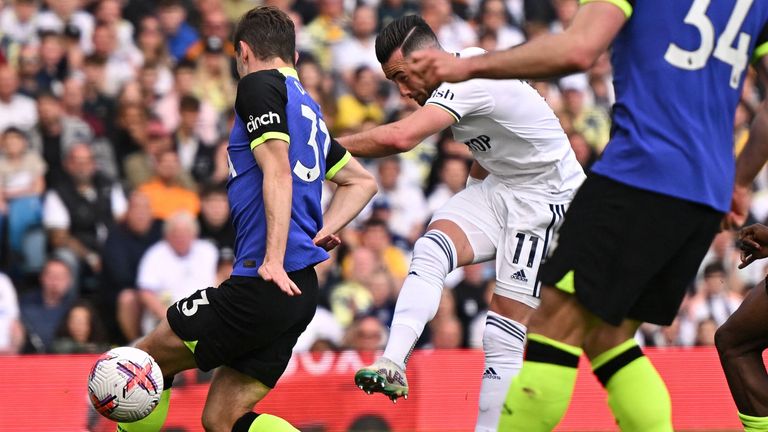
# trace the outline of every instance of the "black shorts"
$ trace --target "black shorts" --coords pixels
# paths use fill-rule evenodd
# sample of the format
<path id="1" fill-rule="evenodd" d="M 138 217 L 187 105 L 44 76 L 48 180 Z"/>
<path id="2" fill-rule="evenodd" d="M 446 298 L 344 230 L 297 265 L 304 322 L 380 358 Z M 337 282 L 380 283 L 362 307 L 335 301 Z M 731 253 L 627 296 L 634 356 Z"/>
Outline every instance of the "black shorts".
<path id="1" fill-rule="evenodd" d="M 198 367 L 204 371 L 225 365 L 257 379 L 270 388 L 274 387 L 287 366 L 297 339 L 312 319 L 316 310 L 318 298 L 318 282 L 313 266 L 287 274 L 303 293 L 297 296 L 288 296 L 274 284 L 259 278 L 234 276 L 222 283 L 219 287 L 200 290 L 171 306 L 166 313 L 171 328 L 193 351 Z"/>
<path id="2" fill-rule="evenodd" d="M 592 173 L 580 188 L 568 210 L 563 224 L 559 231 L 557 246 L 542 268 L 540 279 L 543 284 L 566 290 L 573 289 L 580 303 L 591 312 L 612 325 L 619 325 L 625 318 L 668 326 L 674 320 L 687 287 L 694 279 L 701 262 L 718 230 L 723 214 L 709 207 L 673 197 L 635 188 Z"/>

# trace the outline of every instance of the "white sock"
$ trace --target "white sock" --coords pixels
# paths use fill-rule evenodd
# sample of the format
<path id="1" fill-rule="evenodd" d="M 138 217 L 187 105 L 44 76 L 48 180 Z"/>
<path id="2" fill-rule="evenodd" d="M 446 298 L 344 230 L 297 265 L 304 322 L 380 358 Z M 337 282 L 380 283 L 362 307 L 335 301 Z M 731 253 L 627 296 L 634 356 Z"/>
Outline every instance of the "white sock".
<path id="1" fill-rule="evenodd" d="M 518 374 L 522 366 L 526 326 L 489 310 L 486 320 L 486 325 L 483 340 L 483 345 L 485 356 L 485 364 L 480 393 L 478 415 L 475 432 L 489 432 L 496 431 L 502 409 L 512 378 Z"/>
<path id="2" fill-rule="evenodd" d="M 416 241 L 409 273 L 405 280 L 397 301 L 390 332 L 390 336 L 383 356 L 404 368 L 414 346 L 428 321 L 434 317 L 438 309 L 445 279 L 448 273 L 456 268 L 457 256 L 453 243 L 447 235 L 438 230 L 431 230 L 422 237 Z"/>

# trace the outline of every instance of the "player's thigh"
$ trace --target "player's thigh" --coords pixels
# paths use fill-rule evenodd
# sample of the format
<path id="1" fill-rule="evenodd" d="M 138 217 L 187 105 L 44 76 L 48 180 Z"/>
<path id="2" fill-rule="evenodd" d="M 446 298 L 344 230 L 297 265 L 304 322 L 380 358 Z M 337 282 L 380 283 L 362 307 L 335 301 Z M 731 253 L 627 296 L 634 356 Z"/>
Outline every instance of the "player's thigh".
<path id="1" fill-rule="evenodd" d="M 184 343 L 169 326 L 167 318 L 163 318 L 155 329 L 136 343 L 136 347 L 143 350 L 151 355 L 159 365 L 164 376 L 172 376 L 181 371 L 196 368 L 195 360 L 191 352 Z"/>
<path id="2" fill-rule="evenodd" d="M 207 431 L 216 431 L 229 432 L 237 419 L 243 415 L 251 411 L 256 403 L 269 393 L 270 389 L 257 379 L 223 365 L 215 371 L 209 390 L 203 412 L 203 425 Z"/>
<path id="3" fill-rule="evenodd" d="M 458 258 L 457 267 L 473 263 L 489 261 L 495 257 L 497 242 L 503 227 L 494 209 L 490 198 L 492 185 L 484 183 L 472 185 L 454 196 L 433 215 L 428 230 L 438 230 L 443 232 L 451 238 L 457 251 Z"/>
<path id="4" fill-rule="evenodd" d="M 715 341 L 722 354 L 728 351 L 746 352 L 765 349 L 768 345 L 768 295 L 765 280 L 750 290 L 747 296 L 739 307 L 717 331 Z"/>
<path id="5" fill-rule="evenodd" d="M 539 306 L 541 286 L 539 279 L 539 270 L 567 208 L 567 202 L 551 203 L 516 193 L 513 189 L 505 186 L 497 195 L 497 211 L 505 215 L 504 227 L 498 246 L 495 259 L 496 269 L 496 285 L 493 293 L 504 298 L 519 302 L 533 309 Z"/>
<path id="6" fill-rule="evenodd" d="M 590 328 L 582 346 L 587 357 L 591 360 L 603 353 L 621 344 L 634 337 L 637 330 L 642 323 L 634 320 L 626 320 L 618 326 L 615 326 L 602 322 L 597 323 L 594 327 Z"/>

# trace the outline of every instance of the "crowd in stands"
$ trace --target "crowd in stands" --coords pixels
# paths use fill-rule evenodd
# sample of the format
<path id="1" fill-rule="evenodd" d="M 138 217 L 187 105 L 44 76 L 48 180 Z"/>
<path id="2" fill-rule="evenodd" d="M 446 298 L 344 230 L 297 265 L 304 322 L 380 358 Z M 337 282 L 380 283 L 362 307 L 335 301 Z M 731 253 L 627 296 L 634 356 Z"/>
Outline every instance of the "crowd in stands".
<path id="1" fill-rule="evenodd" d="M 400 15 L 419 14 L 433 27 L 444 49 L 455 52 L 471 45 L 498 51 L 568 26 L 579 4 L 573 0 L 0 0 L 0 353 L 92 353 L 135 340 L 150 331 L 171 303 L 227 278 L 233 262 L 234 235 L 225 188 L 229 173 L 226 151 L 237 82 L 230 34 L 240 15 L 258 4 L 271 4 L 288 12 L 297 26 L 298 73 L 304 88 L 319 102 L 332 134 L 341 136 L 405 117 L 418 108 L 385 80 L 373 51 L 377 31 Z M 379 192 L 362 214 L 341 234 L 343 242 L 317 270 L 322 289 L 317 315 L 297 345 L 296 350 L 379 349 L 384 346 L 398 291 L 407 273 L 411 249 L 435 210 L 464 188 L 471 156 L 467 146 L 444 132 L 401 156 L 363 161 L 379 181 Z M 745 293 L 766 276 L 763 262 L 740 271 L 734 232 L 723 232 L 715 239 L 695 283 L 691 285 L 677 320 L 669 327 L 643 326 L 637 337 L 647 346 L 712 345 L 714 332 L 738 306 Z M 531 83 L 557 114 L 580 163 L 587 171 L 609 140 L 613 97 L 611 64 L 607 53 L 587 73 Z M 437 314 L 417 346 L 431 349 L 479 347 L 495 276 L 493 263 L 471 265 L 451 273 Z M 761 92 L 750 74 L 736 117 L 736 152 L 742 147 Z M 762 173 L 756 183 L 751 221 L 768 219 L 768 175 Z"/>

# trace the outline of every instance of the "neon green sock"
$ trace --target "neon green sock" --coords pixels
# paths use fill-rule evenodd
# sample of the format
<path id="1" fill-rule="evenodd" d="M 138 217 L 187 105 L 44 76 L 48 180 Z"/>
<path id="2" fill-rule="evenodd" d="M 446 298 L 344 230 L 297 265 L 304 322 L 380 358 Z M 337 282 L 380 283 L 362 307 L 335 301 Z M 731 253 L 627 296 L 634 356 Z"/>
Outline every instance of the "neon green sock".
<path id="1" fill-rule="evenodd" d="M 554 429 L 563 417 L 568 407 L 575 384 L 579 358 L 582 352 L 581 348 L 568 345 L 537 334 L 529 334 L 525 360 L 519 374 L 513 379 L 503 408 L 498 430 L 506 432 L 548 432 Z"/>
<path id="2" fill-rule="evenodd" d="M 165 422 L 168 413 L 170 401 L 170 395 L 171 389 L 169 388 L 163 391 L 157 407 L 145 418 L 135 422 L 127 423 L 118 423 L 117 432 L 159 432 Z"/>
<path id="3" fill-rule="evenodd" d="M 744 427 L 744 432 L 764 432 L 768 431 L 768 417 L 759 417 L 746 415 L 739 412 L 738 415 L 741 422 Z"/>
<path id="4" fill-rule="evenodd" d="M 665 384 L 654 367 L 633 339 L 631 339 L 601 354 L 592 360 L 593 371 L 608 393 L 608 403 L 620 428 L 624 432 L 672 432 L 671 400 Z"/>
<path id="5" fill-rule="evenodd" d="M 299 432 L 298 430 L 285 420 L 276 416 L 268 414 L 259 414 L 250 425 L 247 432 Z"/>

